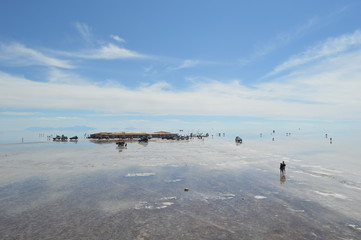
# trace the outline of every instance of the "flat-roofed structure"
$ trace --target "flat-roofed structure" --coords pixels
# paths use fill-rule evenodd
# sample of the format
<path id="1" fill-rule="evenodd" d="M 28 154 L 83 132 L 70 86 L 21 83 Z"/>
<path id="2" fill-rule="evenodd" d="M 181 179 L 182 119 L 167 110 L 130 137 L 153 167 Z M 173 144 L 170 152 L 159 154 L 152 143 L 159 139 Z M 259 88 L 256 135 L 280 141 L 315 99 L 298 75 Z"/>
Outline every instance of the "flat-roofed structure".
<path id="1" fill-rule="evenodd" d="M 159 131 L 157 132 L 152 133 L 140 132 L 102 132 L 91 134 L 90 134 L 89 138 L 92 139 L 114 139 L 118 138 L 129 139 L 145 137 L 159 138 L 171 136 L 178 136 L 178 134 L 164 131 Z"/>
<path id="2" fill-rule="evenodd" d="M 155 138 L 169 137 L 178 136 L 178 134 L 176 133 L 172 133 L 164 131 L 160 131 L 152 133 L 151 132 L 151 136 Z"/>

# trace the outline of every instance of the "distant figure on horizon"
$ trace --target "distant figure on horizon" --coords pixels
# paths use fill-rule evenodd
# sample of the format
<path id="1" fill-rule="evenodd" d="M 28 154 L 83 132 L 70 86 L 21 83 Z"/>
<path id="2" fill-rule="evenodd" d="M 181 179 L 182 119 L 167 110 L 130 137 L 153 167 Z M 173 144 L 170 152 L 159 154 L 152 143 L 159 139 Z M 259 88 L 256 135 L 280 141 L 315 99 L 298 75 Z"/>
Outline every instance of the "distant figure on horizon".
<path id="1" fill-rule="evenodd" d="M 283 173 L 285 172 L 285 169 L 286 165 L 284 161 L 283 160 L 281 164 L 280 162 L 280 172 Z"/>

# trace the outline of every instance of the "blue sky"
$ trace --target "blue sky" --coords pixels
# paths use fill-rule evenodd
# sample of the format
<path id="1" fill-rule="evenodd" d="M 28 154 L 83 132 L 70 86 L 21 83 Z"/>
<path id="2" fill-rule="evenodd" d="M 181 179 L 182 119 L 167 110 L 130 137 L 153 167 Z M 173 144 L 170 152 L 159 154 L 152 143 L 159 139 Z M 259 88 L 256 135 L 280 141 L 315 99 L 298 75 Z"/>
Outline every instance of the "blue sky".
<path id="1" fill-rule="evenodd" d="M 270 127 L 287 128 L 329 128 L 336 127 L 350 128 L 360 126 L 361 114 L 361 1 L 353 1 L 188 1 L 35 1 L 4 0 L 0 9 L 0 131 L 19 130 L 30 128 L 72 128 L 85 125 L 95 131 L 119 131 L 123 130 L 148 131 L 185 129 L 189 131 L 197 130 L 248 129 L 256 131 Z"/>

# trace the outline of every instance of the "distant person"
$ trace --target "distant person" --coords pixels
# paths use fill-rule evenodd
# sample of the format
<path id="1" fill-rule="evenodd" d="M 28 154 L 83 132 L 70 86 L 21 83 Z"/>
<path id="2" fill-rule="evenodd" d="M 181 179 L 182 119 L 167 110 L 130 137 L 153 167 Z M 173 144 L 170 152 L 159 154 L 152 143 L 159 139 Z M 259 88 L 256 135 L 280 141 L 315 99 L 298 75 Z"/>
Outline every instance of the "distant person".
<path id="1" fill-rule="evenodd" d="M 280 162 L 280 172 L 283 173 L 285 172 L 285 169 L 286 165 L 284 161 L 283 160 L 281 164 Z"/>

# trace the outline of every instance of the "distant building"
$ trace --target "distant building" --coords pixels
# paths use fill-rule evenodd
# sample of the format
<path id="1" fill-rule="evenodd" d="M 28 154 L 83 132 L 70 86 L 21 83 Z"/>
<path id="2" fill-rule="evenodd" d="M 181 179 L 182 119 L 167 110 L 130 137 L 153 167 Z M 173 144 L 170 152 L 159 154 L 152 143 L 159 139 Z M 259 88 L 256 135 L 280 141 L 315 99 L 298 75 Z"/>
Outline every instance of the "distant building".
<path id="1" fill-rule="evenodd" d="M 159 138 L 170 136 L 178 136 L 178 134 L 164 131 L 159 131 L 157 132 L 152 133 L 140 132 L 102 132 L 90 134 L 89 138 L 92 139 L 115 139 L 120 138 L 127 139 L 140 138 L 144 137 Z"/>
<path id="2" fill-rule="evenodd" d="M 169 137 L 174 136 L 178 136 L 178 134 L 176 133 L 172 133 L 164 131 L 159 131 L 157 132 L 151 133 L 150 135 L 155 138 Z"/>

